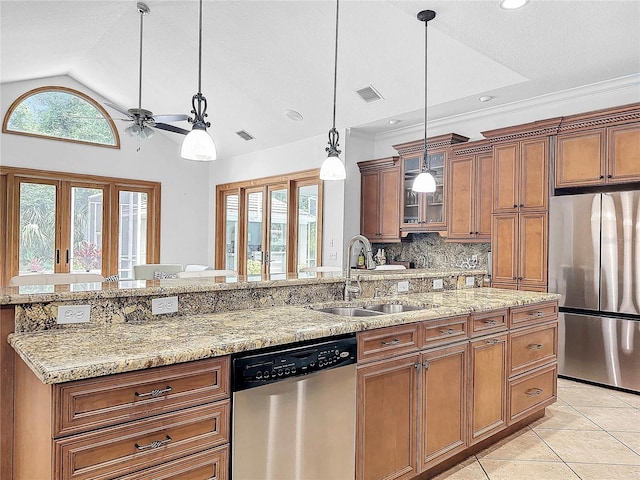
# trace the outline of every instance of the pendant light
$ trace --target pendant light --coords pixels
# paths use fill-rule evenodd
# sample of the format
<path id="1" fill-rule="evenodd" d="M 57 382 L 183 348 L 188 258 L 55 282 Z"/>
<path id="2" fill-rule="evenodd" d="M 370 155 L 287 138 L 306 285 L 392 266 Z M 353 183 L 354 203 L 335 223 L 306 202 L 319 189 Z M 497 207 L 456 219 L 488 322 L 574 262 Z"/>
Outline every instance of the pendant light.
<path id="1" fill-rule="evenodd" d="M 423 160 L 422 165 L 425 170 L 416 177 L 413 184 L 412 190 L 416 192 L 425 192 L 430 193 L 436 191 L 436 183 L 435 178 L 431 169 L 430 163 L 427 151 L 427 57 L 427 26 L 429 21 L 436 17 L 436 13 L 431 10 L 425 10 L 418 13 L 417 19 L 425 23 L 425 93 L 424 116 L 424 143 Z"/>
<path id="2" fill-rule="evenodd" d="M 181 149 L 181 157 L 189 160 L 206 161 L 211 161 L 217 158 L 216 148 L 213 140 L 206 130 L 211 124 L 204 119 L 209 115 L 206 113 L 207 105 L 207 101 L 201 92 L 202 47 L 202 0 L 199 1 L 199 55 L 198 78 L 198 93 L 192 97 L 192 108 L 191 112 L 195 116 L 188 118 L 188 122 L 193 124 L 192 130 L 184 138 Z"/>
<path id="3" fill-rule="evenodd" d="M 335 127 L 336 107 L 337 66 L 338 44 L 338 30 L 339 8 L 339 0 L 336 0 L 336 19 L 335 46 L 334 69 L 333 109 L 333 125 L 328 134 L 329 145 L 325 150 L 328 154 L 321 167 L 320 176 L 320 180 L 343 180 L 347 177 L 345 167 L 338 155 L 342 152 L 338 149 L 339 145 L 339 134 Z"/>

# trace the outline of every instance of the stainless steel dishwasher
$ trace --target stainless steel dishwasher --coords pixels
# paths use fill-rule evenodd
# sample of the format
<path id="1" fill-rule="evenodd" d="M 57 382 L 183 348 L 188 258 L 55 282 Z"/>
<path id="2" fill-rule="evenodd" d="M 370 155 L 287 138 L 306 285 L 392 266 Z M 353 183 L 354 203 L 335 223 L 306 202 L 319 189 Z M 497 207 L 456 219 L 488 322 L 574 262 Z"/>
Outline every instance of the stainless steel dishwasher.
<path id="1" fill-rule="evenodd" d="M 353 480 L 355 475 L 356 341 L 355 335 L 283 349 L 244 356 L 237 356 L 233 359 L 232 450 L 231 477 L 235 480 Z"/>

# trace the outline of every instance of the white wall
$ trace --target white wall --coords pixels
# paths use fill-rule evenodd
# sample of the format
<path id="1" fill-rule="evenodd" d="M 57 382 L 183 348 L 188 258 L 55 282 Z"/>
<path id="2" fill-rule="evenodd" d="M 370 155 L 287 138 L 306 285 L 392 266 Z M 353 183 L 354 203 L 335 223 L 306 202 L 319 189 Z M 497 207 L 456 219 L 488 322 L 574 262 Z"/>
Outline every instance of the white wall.
<path id="1" fill-rule="evenodd" d="M 184 160 L 179 155 L 180 143 L 167 137 L 176 134 L 157 131 L 153 138 L 140 141 L 140 151 L 136 152 L 138 140 L 121 134 L 128 123 L 115 121 L 120 133 L 121 146 L 119 150 L 9 134 L 0 134 L 0 165 L 10 166 L 155 181 L 162 183 L 161 235 L 161 261 L 168 263 L 207 263 L 209 248 L 207 231 L 210 214 L 207 200 L 209 189 L 209 164 Z M 0 98 L 1 112 L 3 119 L 11 104 L 17 97 L 34 88 L 53 85 L 69 87 L 87 94 L 100 103 L 106 100 L 67 76 L 62 76 L 22 82 L 0 84 Z"/>

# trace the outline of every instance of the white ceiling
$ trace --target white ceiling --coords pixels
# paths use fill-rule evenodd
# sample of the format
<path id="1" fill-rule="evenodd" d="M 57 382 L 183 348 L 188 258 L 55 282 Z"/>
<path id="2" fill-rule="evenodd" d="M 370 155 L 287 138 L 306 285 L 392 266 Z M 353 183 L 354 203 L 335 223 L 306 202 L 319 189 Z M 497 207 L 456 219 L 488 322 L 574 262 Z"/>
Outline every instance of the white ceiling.
<path id="1" fill-rule="evenodd" d="M 597 1 L 532 0 L 518 11 L 501 10 L 498 0 L 455 1 L 341 0 L 340 7 L 337 111 L 336 128 L 357 127 L 371 134 L 422 122 L 424 99 L 424 24 L 416 19 L 416 13 L 424 9 L 436 10 L 438 16 L 429 23 L 428 117 L 431 121 L 640 73 L 640 0 L 624 1 L 613 0 Z M 335 1 L 291 0 L 205 0 L 203 10 L 203 58 L 202 91 L 208 100 L 212 134 L 222 158 L 327 134 L 332 121 Z M 112 102 L 128 108 L 138 106 L 139 17 L 135 0 L 32 1 L 1 0 L 1 83 L 67 74 Z M 146 0 L 151 12 L 144 20 L 142 107 L 157 113 L 189 113 L 192 95 L 197 92 L 198 31 L 198 2 L 194 0 Z M 373 85 L 385 99 L 368 105 L 362 101 L 354 90 Z M 290 108 L 303 114 L 303 122 L 293 122 L 282 113 Z M 257 138 L 247 142 L 234 133 L 243 129 Z M 479 103 L 480 95 L 496 96 L 491 102 Z M 392 117 L 403 120 L 392 128 L 387 122 Z M 181 135 L 165 133 L 180 142 Z M 185 121 L 175 125 L 189 128 Z"/>

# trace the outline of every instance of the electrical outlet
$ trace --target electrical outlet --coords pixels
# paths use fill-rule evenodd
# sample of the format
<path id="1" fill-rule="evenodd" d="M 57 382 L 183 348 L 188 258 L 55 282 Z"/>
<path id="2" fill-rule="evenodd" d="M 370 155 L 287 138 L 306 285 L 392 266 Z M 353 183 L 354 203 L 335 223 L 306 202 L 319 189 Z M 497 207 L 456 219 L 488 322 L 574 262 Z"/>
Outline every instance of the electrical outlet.
<path id="1" fill-rule="evenodd" d="M 67 305 L 67 306 L 58 306 L 57 323 L 58 324 L 86 323 L 90 321 L 90 305 Z"/>
<path id="2" fill-rule="evenodd" d="M 443 289 L 443 279 L 434 279 L 433 282 L 433 289 Z"/>
<path id="3" fill-rule="evenodd" d="M 409 282 L 407 281 L 399 281 L 397 285 L 397 292 L 400 293 L 405 293 L 409 291 Z"/>
<path id="4" fill-rule="evenodd" d="M 337 260 L 337 252 L 330 252 L 329 257 L 332 260 Z"/>
<path id="5" fill-rule="evenodd" d="M 155 315 L 163 314 L 174 313 L 178 311 L 178 296 L 170 296 L 172 297 L 167 297 L 152 299 L 152 314 Z"/>
<path id="6" fill-rule="evenodd" d="M 474 286 L 475 284 L 475 277 L 471 276 L 467 276 L 466 279 L 466 286 Z"/>

